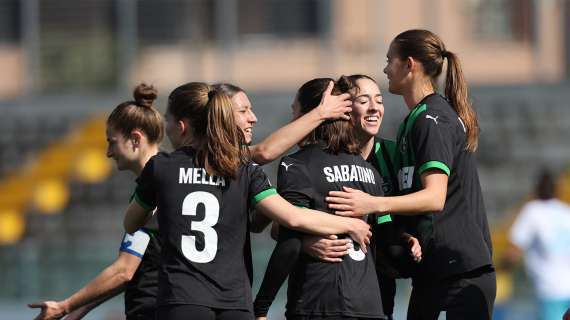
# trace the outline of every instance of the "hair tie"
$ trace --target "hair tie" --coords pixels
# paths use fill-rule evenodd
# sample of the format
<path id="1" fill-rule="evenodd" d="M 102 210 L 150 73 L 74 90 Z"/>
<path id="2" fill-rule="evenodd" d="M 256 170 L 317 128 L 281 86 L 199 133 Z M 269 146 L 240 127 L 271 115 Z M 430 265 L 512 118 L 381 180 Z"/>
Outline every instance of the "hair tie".
<path id="1" fill-rule="evenodd" d="M 216 90 L 210 90 L 208 93 L 208 99 L 210 100 L 215 96 L 216 92 Z"/>
<path id="2" fill-rule="evenodd" d="M 441 54 L 443 58 L 448 58 L 449 56 L 449 52 L 445 50 L 442 50 Z"/>

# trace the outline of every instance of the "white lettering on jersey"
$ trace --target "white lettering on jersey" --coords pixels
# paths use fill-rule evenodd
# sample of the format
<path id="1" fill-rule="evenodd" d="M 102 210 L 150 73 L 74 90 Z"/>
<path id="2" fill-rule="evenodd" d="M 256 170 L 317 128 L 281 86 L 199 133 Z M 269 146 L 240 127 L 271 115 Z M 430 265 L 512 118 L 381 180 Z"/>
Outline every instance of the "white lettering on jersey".
<path id="1" fill-rule="evenodd" d="M 224 177 L 212 176 L 208 175 L 204 168 L 180 168 L 179 175 L 179 184 L 204 184 L 225 187 L 226 183 Z"/>
<path id="2" fill-rule="evenodd" d="M 437 120 L 439 116 L 436 116 L 434 117 L 430 115 L 426 115 L 426 119 L 430 119 L 434 121 L 437 126 L 438 122 Z"/>
<path id="3" fill-rule="evenodd" d="M 145 232 L 141 230 L 138 230 L 132 234 L 126 233 L 121 244 L 120 251 L 129 253 L 138 257 L 142 258 L 145 252 L 150 240 L 150 236 Z"/>
<path id="4" fill-rule="evenodd" d="M 372 169 L 367 168 L 356 165 L 339 165 L 341 166 L 324 167 L 323 172 L 325 175 L 327 181 L 332 183 L 335 182 L 363 182 L 368 183 L 375 184 L 375 178 Z"/>
<path id="5" fill-rule="evenodd" d="M 408 189 L 412 187 L 413 180 L 414 166 L 408 166 L 400 169 L 398 173 L 398 178 L 399 186 L 400 190 L 403 190 Z"/>

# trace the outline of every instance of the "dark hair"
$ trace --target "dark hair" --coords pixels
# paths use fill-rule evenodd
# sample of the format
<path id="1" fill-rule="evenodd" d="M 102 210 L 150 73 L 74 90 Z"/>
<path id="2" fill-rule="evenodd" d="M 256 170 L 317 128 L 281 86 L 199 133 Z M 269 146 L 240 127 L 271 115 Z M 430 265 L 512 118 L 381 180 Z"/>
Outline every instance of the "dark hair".
<path id="1" fill-rule="evenodd" d="M 158 95 L 157 91 L 153 86 L 141 83 L 133 91 L 134 100 L 124 102 L 118 105 L 111 113 L 107 119 L 107 126 L 120 132 L 123 136 L 128 137 L 134 129 L 140 129 L 147 137 L 149 143 L 157 144 L 161 142 L 164 135 L 164 123 L 160 114 L 153 106 L 153 103 L 156 99 Z"/>
<path id="2" fill-rule="evenodd" d="M 322 141 L 326 143 L 326 149 L 330 152 L 336 154 L 342 151 L 349 153 L 358 153 L 358 145 L 354 133 L 354 124 L 350 121 L 338 120 L 324 122 L 307 135 L 300 145 L 314 144 Z M 297 94 L 297 100 L 302 114 L 306 114 L 319 105 L 323 95 L 329 84 L 334 79 L 328 78 L 318 78 L 309 81 L 302 85 Z M 341 77 L 337 82 L 332 92 L 334 94 L 346 93 L 353 89 L 353 83 L 345 77 Z"/>
<path id="3" fill-rule="evenodd" d="M 546 169 L 542 169 L 538 177 L 537 182 L 535 187 L 535 191 L 537 198 L 543 200 L 547 200 L 551 199 L 555 197 L 556 188 L 556 184 L 555 179 L 550 171 Z"/>
<path id="4" fill-rule="evenodd" d="M 180 86 L 173 90 L 169 97 L 168 106 L 168 111 L 176 120 L 187 119 L 197 143 L 196 149 L 197 153 L 196 159 L 198 164 L 204 166 L 206 161 L 213 171 L 211 174 L 235 178 L 241 164 L 246 164 L 248 155 L 243 134 L 238 128 L 233 115 L 231 99 L 221 91 L 215 90 L 213 86 L 200 82 L 191 82 Z"/>
<path id="5" fill-rule="evenodd" d="M 357 85 L 357 81 L 363 79 L 367 79 L 373 82 L 377 85 L 377 84 L 376 80 L 371 77 L 367 75 L 359 74 L 352 74 L 354 75 L 345 76 L 341 76 L 341 78 L 344 77 L 349 81 L 351 82 L 352 89 L 351 87 L 350 92 L 354 99 L 354 97 L 358 96 L 360 89 L 361 88 Z"/>
<path id="6" fill-rule="evenodd" d="M 222 92 L 228 96 L 228 97 L 233 98 L 233 96 L 240 92 L 245 92 L 243 89 L 235 85 L 227 83 L 218 83 L 213 85 L 214 89 Z"/>
<path id="7" fill-rule="evenodd" d="M 444 59 L 448 59 L 448 64 L 445 85 L 445 95 L 449 100 L 452 107 L 457 113 L 466 128 L 467 134 L 466 150 L 472 152 L 476 151 L 478 144 L 479 127 L 477 117 L 468 96 L 468 90 L 459 59 L 457 55 L 446 49 L 442 40 L 435 34 L 427 30 L 420 30 L 416 29 L 406 31 L 399 34 L 393 41 L 394 47 L 400 58 L 404 59 L 411 57 L 421 62 L 426 74 L 431 78 L 432 84 L 436 88 L 436 80 L 442 72 Z"/>

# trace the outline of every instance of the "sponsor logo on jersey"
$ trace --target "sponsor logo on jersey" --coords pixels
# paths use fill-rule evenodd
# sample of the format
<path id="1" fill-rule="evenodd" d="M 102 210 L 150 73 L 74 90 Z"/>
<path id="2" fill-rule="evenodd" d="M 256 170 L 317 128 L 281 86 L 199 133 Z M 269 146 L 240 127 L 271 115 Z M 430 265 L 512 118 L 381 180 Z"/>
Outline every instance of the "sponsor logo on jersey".
<path id="1" fill-rule="evenodd" d="M 438 120 L 437 120 L 439 116 L 435 116 L 435 117 L 430 115 L 426 115 L 426 119 L 430 119 L 434 121 L 436 125 L 438 124 Z"/>
<path id="2" fill-rule="evenodd" d="M 224 177 L 212 176 L 208 175 L 204 168 L 179 168 L 179 184 L 201 184 L 217 186 L 225 187 L 226 183 Z"/>
<path id="3" fill-rule="evenodd" d="M 294 164 L 292 163 L 290 164 L 286 164 L 286 163 L 282 161 L 280 164 L 280 165 L 284 167 L 287 172 L 288 170 L 288 168 Z"/>
<path id="4" fill-rule="evenodd" d="M 375 184 L 375 179 L 374 174 L 372 169 L 367 168 L 356 165 L 341 165 L 337 166 L 327 167 L 322 168 L 328 182 L 351 182 L 355 181 L 367 183 Z"/>

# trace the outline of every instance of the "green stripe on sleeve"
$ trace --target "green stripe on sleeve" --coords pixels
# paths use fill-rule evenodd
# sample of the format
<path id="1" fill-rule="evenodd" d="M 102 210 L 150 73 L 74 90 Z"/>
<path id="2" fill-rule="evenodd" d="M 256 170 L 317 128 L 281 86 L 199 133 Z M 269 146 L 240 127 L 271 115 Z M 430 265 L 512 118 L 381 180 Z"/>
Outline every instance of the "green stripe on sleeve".
<path id="1" fill-rule="evenodd" d="M 443 171 L 449 176 L 450 174 L 450 170 L 447 165 L 439 161 L 429 161 L 420 166 L 418 170 L 418 175 L 420 175 L 426 170 L 435 168 L 439 169 Z"/>
<path id="2" fill-rule="evenodd" d="M 255 195 L 251 201 L 252 206 L 254 206 L 261 201 L 269 196 L 278 194 L 275 188 L 269 188 Z"/>
<path id="3" fill-rule="evenodd" d="M 154 209 L 154 207 L 149 205 L 141 199 L 139 195 L 135 192 L 133 198 L 141 207 L 148 211 L 150 211 Z"/>
<path id="4" fill-rule="evenodd" d="M 377 219 L 377 224 L 382 224 L 387 222 L 391 222 L 392 220 L 390 215 L 388 214 L 389 215 L 378 216 Z"/>

